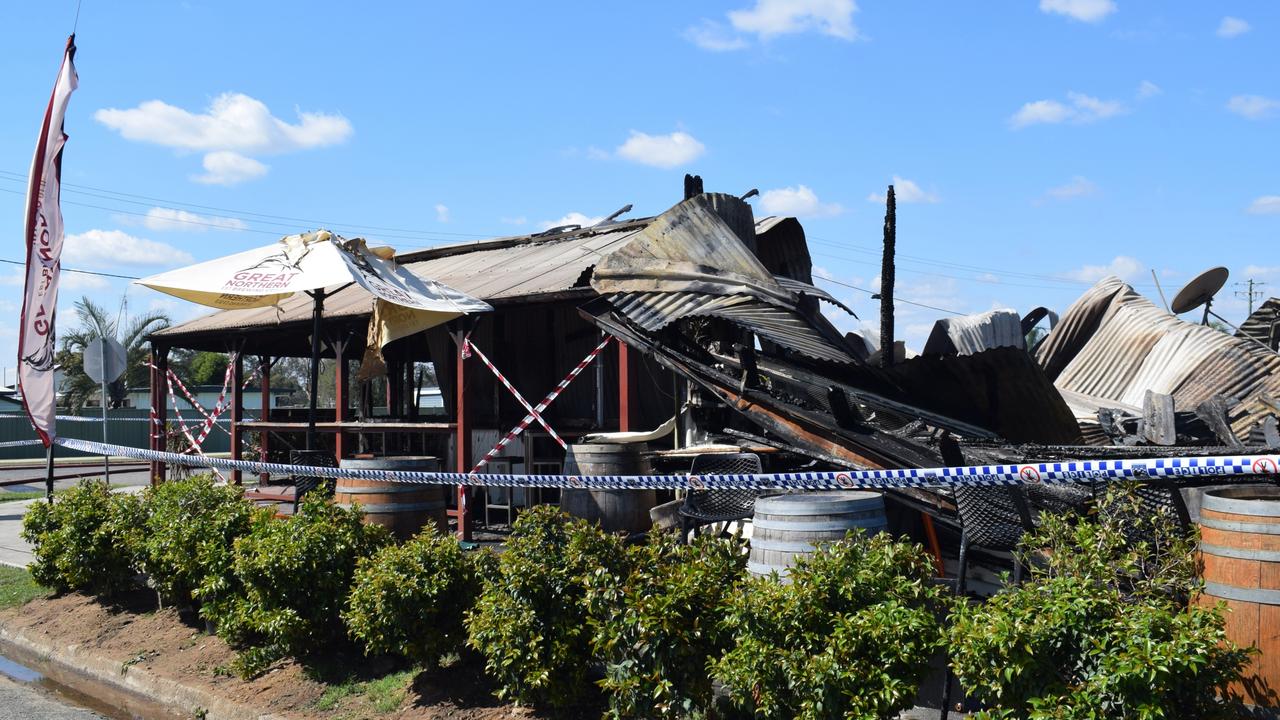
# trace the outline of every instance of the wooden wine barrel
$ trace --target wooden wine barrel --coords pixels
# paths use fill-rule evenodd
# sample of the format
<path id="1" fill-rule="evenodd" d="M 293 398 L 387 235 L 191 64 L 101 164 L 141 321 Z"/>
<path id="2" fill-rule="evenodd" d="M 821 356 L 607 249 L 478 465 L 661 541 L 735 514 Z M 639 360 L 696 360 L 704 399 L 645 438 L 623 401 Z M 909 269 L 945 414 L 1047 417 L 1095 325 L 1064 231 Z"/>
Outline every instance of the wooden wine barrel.
<path id="1" fill-rule="evenodd" d="M 785 577 L 798 557 L 811 554 L 819 545 L 843 539 L 850 530 L 873 534 L 887 529 L 883 497 L 880 493 L 861 491 L 822 491 L 765 496 L 756 501 L 752 526 L 748 571 L 757 575 L 768 575 L 777 570 L 780 577 Z"/>
<path id="2" fill-rule="evenodd" d="M 448 522 L 446 512 L 447 486 L 338 478 L 335 487 L 335 501 L 344 508 L 358 502 L 365 515 L 365 522 L 381 525 L 391 530 L 398 538 L 406 539 L 417 533 L 429 522 L 434 522 L 442 533 L 448 533 Z M 349 458 L 341 460 L 341 468 L 365 470 L 439 471 L 438 458 L 428 456 L 402 456 L 363 459 Z"/>
<path id="3" fill-rule="evenodd" d="M 651 526 L 649 510 L 657 504 L 656 491 L 652 489 L 632 490 L 600 490 L 566 489 L 561 491 L 561 508 L 569 514 L 598 524 L 607 532 L 646 532 Z M 648 446 L 641 443 L 625 444 L 590 443 L 571 445 L 567 451 L 564 474 L 569 476 L 592 475 L 645 475 L 651 472 L 649 464 L 643 453 Z"/>
<path id="4" fill-rule="evenodd" d="M 1201 602 L 1209 606 L 1223 600 L 1231 610 L 1226 616 L 1226 632 L 1229 639 L 1241 646 L 1256 645 L 1262 653 L 1253 659 L 1245 674 L 1245 682 L 1232 687 L 1252 705 L 1271 708 L 1278 707 L 1273 693 L 1280 692 L 1280 487 L 1260 485 L 1213 489 L 1203 493 L 1200 511 L 1201 544 L 1200 548 L 1205 586 Z"/>

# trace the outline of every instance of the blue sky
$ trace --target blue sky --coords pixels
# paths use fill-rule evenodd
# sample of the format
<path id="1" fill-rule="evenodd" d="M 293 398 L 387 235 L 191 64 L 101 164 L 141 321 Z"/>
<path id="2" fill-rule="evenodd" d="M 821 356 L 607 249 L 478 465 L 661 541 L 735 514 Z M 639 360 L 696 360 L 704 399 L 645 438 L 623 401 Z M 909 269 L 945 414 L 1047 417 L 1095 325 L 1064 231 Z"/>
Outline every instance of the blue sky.
<path id="1" fill-rule="evenodd" d="M 759 187 L 755 214 L 796 214 L 803 220 L 819 272 L 852 286 L 875 288 L 884 186 L 898 184 L 899 297 L 959 312 L 1044 305 L 1061 310 L 1095 279 L 1114 271 L 1154 298 L 1153 268 L 1170 294 L 1204 267 L 1227 265 L 1235 282 L 1253 277 L 1280 295 L 1280 262 L 1273 242 L 1280 227 L 1280 80 L 1275 67 L 1280 5 L 1269 2 L 1174 3 L 1127 0 L 1011 0 L 1002 3 L 821 0 L 740 0 L 699 3 L 540 3 L 112 2 L 84 0 L 78 31 L 80 88 L 71 100 L 64 174 L 68 246 L 63 265 L 135 276 L 244 249 L 320 224 L 404 248 L 538 230 L 563 218 L 604 216 L 631 202 L 637 215 L 659 213 L 679 199 L 683 172 L 701 173 L 709 190 L 739 193 Z M 9 217 L 13 240 L 0 259 L 21 259 L 22 184 L 75 6 L 69 2 L 9 3 L 0 31 L 0 74 L 7 113 L 0 115 L 0 216 Z M 127 283 L 64 274 L 61 322 L 82 293 L 116 308 Z M 0 352 L 12 358 L 21 288 L 18 271 L 0 270 Z M 136 287 L 128 291 L 130 311 L 163 308 L 181 321 L 201 310 Z M 903 303 L 898 325 L 917 348 L 939 312 Z M 875 305 L 864 292 L 828 284 L 866 319 L 875 320 Z M 1232 321 L 1245 314 L 1231 284 L 1216 305 Z"/>

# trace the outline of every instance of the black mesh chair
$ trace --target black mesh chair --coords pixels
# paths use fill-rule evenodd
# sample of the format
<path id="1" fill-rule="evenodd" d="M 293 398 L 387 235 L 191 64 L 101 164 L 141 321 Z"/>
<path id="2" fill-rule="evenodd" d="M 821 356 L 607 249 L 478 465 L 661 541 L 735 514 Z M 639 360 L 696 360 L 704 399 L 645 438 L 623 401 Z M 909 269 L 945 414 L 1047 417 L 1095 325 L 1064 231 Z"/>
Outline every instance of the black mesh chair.
<path id="1" fill-rule="evenodd" d="M 306 494 L 319 490 L 328 494 L 332 494 L 334 487 L 334 479 L 317 476 L 303 475 L 293 475 L 291 479 L 295 489 L 293 511 L 295 515 Z M 337 468 L 338 464 L 334 455 L 331 451 L 311 450 L 291 450 L 290 455 L 290 464 L 314 467 Z"/>
<path id="2" fill-rule="evenodd" d="M 1004 553 L 1015 551 L 1023 535 L 1034 528 L 1034 521 L 1023 488 L 1016 486 L 957 486 L 954 492 L 961 533 L 955 591 L 957 595 L 964 595 L 967 587 L 967 573 L 971 548 Z M 949 661 L 944 681 L 940 718 L 948 718 L 953 676 Z M 1013 558 L 1013 583 L 1021 583 L 1023 567 L 1015 554 Z"/>
<path id="3" fill-rule="evenodd" d="M 681 541 L 685 540 L 700 527 L 743 520 L 752 517 L 758 492 L 751 490 L 692 490 L 687 493 L 679 512 L 681 524 Z M 708 453 L 695 456 L 690 471 L 690 475 L 735 475 L 758 474 L 762 472 L 762 465 L 758 455 L 751 453 Z"/>

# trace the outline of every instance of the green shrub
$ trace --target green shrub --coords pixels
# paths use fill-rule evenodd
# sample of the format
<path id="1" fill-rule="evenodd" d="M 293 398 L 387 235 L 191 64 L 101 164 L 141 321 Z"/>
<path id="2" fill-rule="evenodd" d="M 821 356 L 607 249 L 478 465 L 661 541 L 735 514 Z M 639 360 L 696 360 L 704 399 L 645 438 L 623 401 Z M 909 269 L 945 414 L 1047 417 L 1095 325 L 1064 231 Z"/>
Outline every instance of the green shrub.
<path id="1" fill-rule="evenodd" d="M 737 633 L 732 649 L 712 664 L 714 673 L 729 690 L 731 702 L 756 717 L 770 719 L 891 718 L 912 704 L 932 654 L 942 646 L 936 613 L 940 590 L 932 583 L 933 565 L 919 546 L 897 542 L 884 533 L 870 538 L 852 533 L 846 540 L 828 545 L 792 568 L 789 585 L 770 577 L 753 578 L 732 596 L 725 626 Z"/>
<path id="2" fill-rule="evenodd" d="M 103 481 L 86 481 L 60 495 L 54 504 L 34 503 L 23 520 L 22 538 L 32 545 L 35 559 L 30 567 L 33 578 L 40 584 L 58 592 L 81 591 L 104 596 L 111 596 L 132 586 L 136 573 L 136 556 L 140 549 L 145 515 L 143 504 L 137 496 L 124 493 L 113 494 Z"/>
<path id="3" fill-rule="evenodd" d="M 990 707 L 980 718 L 1198 718 L 1233 717 L 1233 710 L 1215 697 L 1240 675 L 1249 655 L 1227 641 L 1220 612 L 1185 602 L 1198 591 L 1194 535 L 1181 533 L 1175 524 L 1141 511 L 1133 487 L 1110 493 L 1094 518 L 1075 519 L 1047 516 L 1036 533 L 1025 538 L 1021 555 L 1030 570 L 1030 579 L 1021 586 L 1005 589 L 980 606 L 958 601 L 950 633 L 952 666 L 969 694 Z"/>
<path id="4" fill-rule="evenodd" d="M 497 680 L 499 696 L 523 703 L 564 708 L 583 700 L 590 689 L 591 635 L 584 599 L 587 583 L 604 583 L 602 576 L 621 576 L 625 560 L 621 540 L 579 520 L 573 520 L 552 506 L 538 506 L 518 517 L 505 549 L 486 576 L 476 606 L 467 616 L 469 644 L 485 656 L 488 673 Z"/>
<path id="5" fill-rule="evenodd" d="M 630 573 L 619 583 L 606 577 L 587 593 L 594 633 L 593 646 L 596 658 L 605 664 L 605 678 L 599 683 L 609 696 L 608 716 L 616 718 L 682 718 L 709 711 L 713 698 L 712 678 L 707 670 L 708 661 L 728 650 L 733 636 L 722 623 L 727 598 L 739 591 L 747 560 L 742 543 L 699 535 L 691 545 L 679 545 L 673 535 L 659 535 L 642 545 L 629 548 Z"/>
<path id="6" fill-rule="evenodd" d="M 242 488 L 216 484 L 211 475 L 198 475 L 188 479 L 166 482 L 149 489 L 143 499 L 147 508 L 146 533 L 142 545 L 141 564 L 160 596 L 170 602 L 188 605 L 197 597 L 202 603 L 215 602 L 229 590 L 231 581 L 232 547 L 234 540 L 249 531 L 253 505 L 244 499 Z"/>
<path id="7" fill-rule="evenodd" d="M 361 642 L 368 654 L 385 653 L 396 654 L 431 668 L 446 654 L 458 651 L 465 643 L 464 615 L 474 602 L 479 590 L 479 583 L 472 566 L 455 538 L 442 535 L 431 525 L 403 545 L 384 547 L 375 554 L 359 561 L 343 617 L 351 637 Z"/>
<path id="8" fill-rule="evenodd" d="M 215 623 L 218 634 L 243 650 L 232 666 L 242 676 L 252 676 L 285 655 L 304 658 L 332 643 L 341 641 L 346 636 L 340 615 L 359 559 L 370 555 L 390 541 L 389 533 L 382 526 L 362 524 L 359 510 L 340 508 L 319 497 L 305 499 L 297 515 L 284 519 L 274 519 L 269 509 L 254 513 L 249 533 L 235 540 L 233 555 L 233 586 L 230 594 L 221 602 L 205 607 L 206 615 Z"/>

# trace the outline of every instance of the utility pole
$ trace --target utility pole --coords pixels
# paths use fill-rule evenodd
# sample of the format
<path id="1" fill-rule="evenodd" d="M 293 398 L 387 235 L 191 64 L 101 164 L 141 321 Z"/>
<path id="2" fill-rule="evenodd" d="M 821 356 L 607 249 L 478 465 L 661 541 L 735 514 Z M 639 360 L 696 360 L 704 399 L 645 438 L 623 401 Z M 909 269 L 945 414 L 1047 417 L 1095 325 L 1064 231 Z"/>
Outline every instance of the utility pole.
<path id="1" fill-rule="evenodd" d="M 1259 289 L 1254 289 L 1263 287 L 1267 283 L 1255 281 L 1252 277 L 1246 281 L 1238 282 L 1234 284 L 1248 289 L 1242 290 L 1238 290 L 1234 293 L 1236 297 L 1244 299 L 1247 301 L 1249 315 L 1253 315 L 1255 300 L 1260 300 L 1265 294 Z"/>

